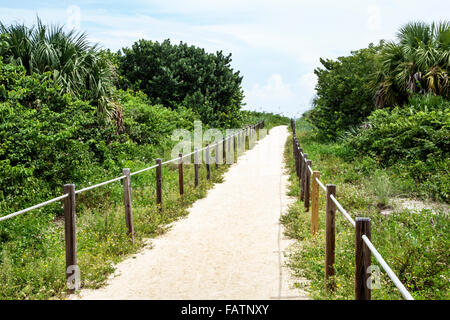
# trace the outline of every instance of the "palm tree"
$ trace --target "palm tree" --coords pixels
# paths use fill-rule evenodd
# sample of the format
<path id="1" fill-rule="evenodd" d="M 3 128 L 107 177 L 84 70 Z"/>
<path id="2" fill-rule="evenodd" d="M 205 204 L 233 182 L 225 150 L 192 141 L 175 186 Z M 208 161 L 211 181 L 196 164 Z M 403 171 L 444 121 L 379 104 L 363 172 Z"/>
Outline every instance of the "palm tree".
<path id="1" fill-rule="evenodd" d="M 61 89 L 61 93 L 68 93 L 78 98 L 89 101 L 96 105 L 98 112 L 114 118 L 121 114 L 120 107 L 112 98 L 114 87 L 113 82 L 117 76 L 112 64 L 99 49 L 97 44 L 92 45 L 88 42 L 86 33 L 78 33 L 74 31 L 65 32 L 62 26 L 44 26 L 38 17 L 37 24 L 31 27 L 19 24 L 6 26 L 0 22 L 0 38 L 2 42 L 0 54 L 7 63 L 23 66 L 28 74 L 49 72 L 50 76 Z"/>
<path id="2" fill-rule="evenodd" d="M 397 34 L 398 43 L 387 42 L 381 51 L 379 60 L 380 68 L 376 75 L 377 91 L 375 97 L 375 104 L 380 108 L 397 104 L 401 104 L 407 100 L 408 96 L 414 93 L 424 94 L 429 93 L 449 98 L 450 48 L 450 21 L 445 21 L 437 23 L 427 24 L 423 22 L 415 22 L 404 25 Z"/>

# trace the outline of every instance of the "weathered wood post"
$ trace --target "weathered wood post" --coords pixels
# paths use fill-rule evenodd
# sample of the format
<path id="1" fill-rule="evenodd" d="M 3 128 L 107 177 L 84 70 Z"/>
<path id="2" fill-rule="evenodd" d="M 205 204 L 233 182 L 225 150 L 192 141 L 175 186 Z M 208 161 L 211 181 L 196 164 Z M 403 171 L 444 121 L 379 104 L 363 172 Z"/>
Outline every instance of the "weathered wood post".
<path id="1" fill-rule="evenodd" d="M 296 153 L 295 152 L 296 162 L 296 172 L 297 178 L 300 178 L 300 157 L 301 159 L 299 144 L 298 146 L 298 142 L 295 143 L 295 147 Z"/>
<path id="2" fill-rule="evenodd" d="M 303 150 L 298 143 L 297 141 L 298 152 L 299 172 L 299 179 L 301 179 L 301 175 L 303 164 Z"/>
<path id="3" fill-rule="evenodd" d="M 326 196 L 326 231 L 325 240 L 326 244 L 325 257 L 325 282 L 328 289 L 333 290 L 335 289 L 335 283 L 328 278 L 332 277 L 335 273 L 334 267 L 335 259 L 335 220 L 336 206 L 332 199 L 331 200 L 331 195 L 336 196 L 336 186 L 332 184 L 327 184 L 326 189 L 327 189 Z"/>
<path id="4" fill-rule="evenodd" d="M 123 174 L 125 177 L 123 180 L 124 197 L 125 219 L 127 229 L 132 241 L 133 243 L 134 241 L 134 236 L 135 238 L 133 219 L 132 207 L 131 192 L 131 188 L 130 169 L 128 168 L 124 168 L 123 170 Z"/>
<path id="5" fill-rule="evenodd" d="M 312 210 L 311 215 L 311 234 L 314 235 L 318 232 L 319 216 L 319 185 L 316 179 L 320 179 L 320 172 L 318 171 L 313 171 L 312 178 L 312 189 L 311 206 Z"/>
<path id="6" fill-rule="evenodd" d="M 68 287 L 68 291 L 72 293 L 79 289 L 80 285 L 80 276 L 79 269 L 77 265 L 76 231 L 76 213 L 75 190 L 75 184 L 66 184 L 64 187 L 64 193 L 69 195 L 64 199 L 65 234 L 65 242 L 66 264 L 66 282 Z"/>
<path id="7" fill-rule="evenodd" d="M 301 179 L 301 188 L 300 190 L 301 194 L 300 198 L 303 202 L 305 198 L 305 187 L 306 175 L 307 167 L 306 163 L 308 155 L 309 154 L 304 154 L 302 159 L 301 160 L 302 164 Z"/>
<path id="8" fill-rule="evenodd" d="M 179 153 L 179 161 L 178 165 L 179 179 L 179 188 L 180 196 L 183 197 L 184 193 L 184 184 L 183 167 L 183 158 L 181 153 Z"/>
<path id="9" fill-rule="evenodd" d="M 156 195 L 157 197 L 156 202 L 158 207 L 161 212 L 162 210 L 162 161 L 159 157 L 157 160 L 156 158 L 156 164 L 158 165 L 156 168 Z"/>
<path id="10" fill-rule="evenodd" d="M 198 150 L 199 149 L 195 148 L 194 159 L 194 176 L 195 174 L 194 186 L 197 187 L 199 183 L 199 161 Z"/>
<path id="11" fill-rule="evenodd" d="M 371 241 L 371 222 L 370 218 L 360 217 L 355 218 L 355 287 L 355 300 L 371 300 L 371 293 L 370 289 L 367 284 L 370 276 L 368 269 L 371 263 L 371 254 L 370 250 L 364 242 L 361 235 L 366 235 Z"/>
<path id="12" fill-rule="evenodd" d="M 206 166 L 207 176 L 207 180 L 210 180 L 210 155 L 209 144 L 206 144 Z"/>
<path id="13" fill-rule="evenodd" d="M 309 211 L 310 203 L 310 194 L 311 188 L 310 190 L 311 184 L 311 172 L 308 167 L 308 166 L 312 168 L 312 162 L 311 160 L 307 160 L 306 165 L 306 171 L 305 178 L 306 176 L 305 183 L 305 195 L 304 206 L 307 213 Z"/>
<path id="14" fill-rule="evenodd" d="M 295 136 L 293 136 L 292 141 L 292 147 L 293 155 L 295 163 L 296 173 L 298 177 L 298 165 L 297 148 Z"/>

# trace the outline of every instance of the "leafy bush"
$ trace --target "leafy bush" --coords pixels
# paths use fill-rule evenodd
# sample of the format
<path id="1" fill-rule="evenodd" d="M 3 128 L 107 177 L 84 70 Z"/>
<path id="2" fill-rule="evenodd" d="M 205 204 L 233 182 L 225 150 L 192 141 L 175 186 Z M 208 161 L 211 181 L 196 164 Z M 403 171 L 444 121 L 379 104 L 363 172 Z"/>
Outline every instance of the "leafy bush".
<path id="1" fill-rule="evenodd" d="M 392 110 L 383 109 L 375 111 L 369 116 L 367 124 L 355 133 L 348 135 L 346 144 L 358 152 L 370 155 L 376 160 L 378 164 L 385 167 L 394 166 L 400 171 L 412 176 L 416 182 L 423 183 L 431 179 L 439 181 L 434 181 L 443 191 L 433 190 L 434 197 L 449 201 L 448 191 L 449 187 L 449 171 L 448 167 L 450 151 L 450 102 L 440 97 L 429 95 L 427 96 L 417 96 L 410 100 L 409 105 L 402 108 L 397 107 Z"/>
<path id="2" fill-rule="evenodd" d="M 119 64 L 122 77 L 121 83 L 123 88 L 130 88 L 141 90 L 147 94 L 152 103 L 159 104 L 169 108 L 175 109 L 180 105 L 186 106 L 198 114 L 204 123 L 216 127 L 230 127 L 239 125 L 240 117 L 240 110 L 243 98 L 243 93 L 241 87 L 242 77 L 230 67 L 231 59 L 231 54 L 226 56 L 220 51 L 215 54 L 206 53 L 204 49 L 182 43 L 173 46 L 168 39 L 161 43 L 143 40 L 134 43 L 131 48 L 123 48 L 123 54 L 119 56 Z"/>
<path id="3" fill-rule="evenodd" d="M 377 51 L 378 52 L 381 46 L 375 46 L 371 44 L 368 48 L 355 51 L 349 56 L 343 57 L 339 57 L 337 61 L 320 59 L 324 69 L 318 68 L 313 72 L 317 75 L 318 81 L 316 87 L 317 96 L 314 100 L 314 108 L 308 114 L 308 119 L 319 131 L 320 135 L 324 138 L 334 140 L 336 136 L 344 132 L 353 126 L 359 125 L 375 109 L 373 98 L 375 91 L 370 85 L 371 74 L 375 68 Z"/>
<path id="4" fill-rule="evenodd" d="M 100 112 L 110 114 L 118 112 L 118 107 L 112 100 L 114 88 L 113 83 L 116 73 L 109 59 L 105 58 L 104 54 L 98 50 L 98 45 L 91 45 L 87 40 L 87 35 L 83 33 L 77 33 L 73 30 L 68 32 L 64 31 L 62 26 L 44 26 L 38 17 L 36 25 L 29 27 L 23 24 L 15 24 L 8 26 L 0 23 L 0 54 L 5 62 L 24 67 L 28 75 L 35 73 L 45 74 L 45 79 L 51 79 L 59 85 L 58 90 L 62 93 L 69 93 L 81 99 L 89 101 L 95 105 Z"/>

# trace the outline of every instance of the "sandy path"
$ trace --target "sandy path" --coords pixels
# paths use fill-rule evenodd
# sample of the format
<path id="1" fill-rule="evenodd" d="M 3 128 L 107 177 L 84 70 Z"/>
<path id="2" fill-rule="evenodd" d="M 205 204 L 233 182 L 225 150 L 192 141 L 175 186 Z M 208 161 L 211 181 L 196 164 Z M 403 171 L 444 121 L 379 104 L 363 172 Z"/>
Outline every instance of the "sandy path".
<path id="1" fill-rule="evenodd" d="M 225 181 L 209 191 L 206 198 L 198 200 L 189 210 L 189 215 L 184 219 L 177 221 L 169 232 L 151 241 L 153 248 L 146 248 L 141 252 L 117 265 L 115 276 L 110 277 L 106 286 L 96 290 L 82 290 L 78 296 L 70 296 L 71 299 L 264 299 L 306 299 L 305 294 L 299 290 L 290 288 L 289 270 L 283 266 L 284 258 L 283 252 L 291 242 L 283 238 L 279 217 L 282 212 L 292 200 L 286 196 L 287 176 L 283 174 L 283 149 L 288 133 L 286 125 L 275 128 L 251 150 L 242 155 L 239 159 L 238 164 L 234 164 L 225 175 Z"/>

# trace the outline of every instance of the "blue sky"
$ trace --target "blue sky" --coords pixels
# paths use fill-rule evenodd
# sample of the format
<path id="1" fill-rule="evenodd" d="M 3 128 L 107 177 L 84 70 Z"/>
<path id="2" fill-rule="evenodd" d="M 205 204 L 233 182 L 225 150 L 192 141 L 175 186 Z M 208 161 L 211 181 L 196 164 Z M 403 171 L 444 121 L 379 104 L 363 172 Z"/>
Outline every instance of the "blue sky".
<path id="1" fill-rule="evenodd" d="M 103 47 L 117 50 L 142 38 L 160 41 L 169 38 L 175 43 L 181 41 L 202 47 L 211 52 L 219 50 L 232 54 L 232 68 L 242 71 L 246 109 L 280 112 L 290 116 L 298 116 L 310 107 L 316 81 L 313 70 L 320 65 L 319 58 L 335 58 L 366 46 L 371 42 L 376 43 L 381 39 L 393 40 L 398 27 L 412 20 L 422 20 L 428 22 L 449 19 L 450 2 L 441 0 L 367 0 L 363 1 L 349 0 L 317 0 L 313 1 L 295 0 L 179 0 L 75 1 L 8 1 L 0 0 L 0 21 L 6 24 L 14 22 L 34 23 L 37 14 L 45 23 L 58 23 L 87 32 L 91 41 L 100 43 Z"/>

